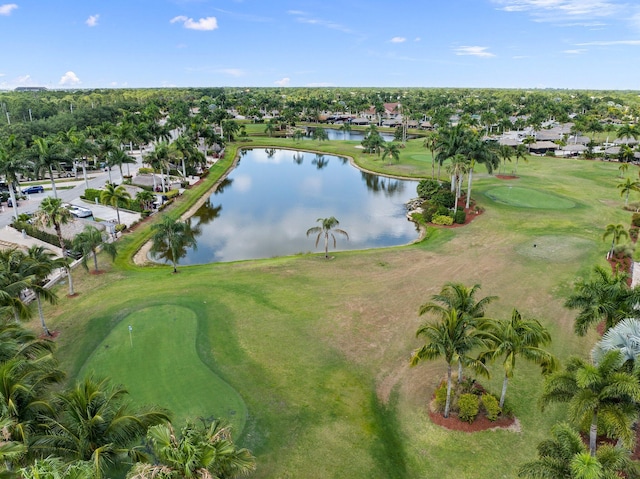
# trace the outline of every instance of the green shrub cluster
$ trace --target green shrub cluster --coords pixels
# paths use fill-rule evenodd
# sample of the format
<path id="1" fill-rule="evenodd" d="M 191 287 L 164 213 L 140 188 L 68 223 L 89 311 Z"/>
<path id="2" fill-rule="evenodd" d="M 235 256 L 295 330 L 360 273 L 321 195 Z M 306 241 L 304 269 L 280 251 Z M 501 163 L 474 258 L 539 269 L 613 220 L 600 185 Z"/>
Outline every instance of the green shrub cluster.
<path id="1" fill-rule="evenodd" d="M 102 190 L 98 189 L 88 188 L 84 190 L 84 195 L 81 195 L 81 198 L 86 200 L 87 201 L 91 202 L 95 202 L 96 197 L 100 202 L 100 195 L 102 191 Z"/>
<path id="2" fill-rule="evenodd" d="M 464 210 L 458 210 L 455 214 L 453 218 L 455 223 L 458 224 L 464 224 L 466 220 L 466 214 Z"/>
<path id="3" fill-rule="evenodd" d="M 60 243 L 58 239 L 57 235 L 46 232 L 41 230 L 37 228 L 33 225 L 26 222 L 19 221 L 15 221 L 12 225 L 14 229 L 20 231 L 24 230 L 26 234 L 33 238 L 35 238 L 60 248 Z"/>
<path id="4" fill-rule="evenodd" d="M 436 225 L 445 225 L 449 226 L 453 224 L 453 219 L 451 216 L 439 215 L 438 216 L 437 214 L 432 217 L 431 222 Z"/>
<path id="5" fill-rule="evenodd" d="M 482 405 L 485 411 L 486 417 L 491 421 L 496 421 L 501 411 L 498 400 L 494 395 L 490 394 L 483 394 L 481 398 Z"/>
<path id="6" fill-rule="evenodd" d="M 153 169 L 148 167 L 140 167 L 138 170 L 138 174 L 151 174 L 153 173 Z"/>
<path id="7" fill-rule="evenodd" d="M 458 400 L 458 416 L 460 420 L 465 421 L 469 423 L 473 422 L 478 414 L 479 410 L 479 406 L 480 400 L 478 396 L 474 394 L 470 393 L 464 393 L 466 394 L 461 394 Z"/>
<path id="8" fill-rule="evenodd" d="M 636 227 L 640 227 L 640 213 L 637 212 L 633 214 L 631 224 Z"/>

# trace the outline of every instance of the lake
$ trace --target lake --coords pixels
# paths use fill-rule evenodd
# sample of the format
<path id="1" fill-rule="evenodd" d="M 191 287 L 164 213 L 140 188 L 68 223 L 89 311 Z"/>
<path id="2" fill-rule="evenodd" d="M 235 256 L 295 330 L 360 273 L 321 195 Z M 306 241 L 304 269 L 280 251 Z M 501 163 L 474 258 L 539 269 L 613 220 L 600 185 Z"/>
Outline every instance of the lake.
<path id="1" fill-rule="evenodd" d="M 349 233 L 349 240 L 337 234 L 337 248 L 330 244 L 330 251 L 361 249 L 407 244 L 419 237 L 415 225 L 406 218 L 405 202 L 416 196 L 417 182 L 388 178 L 363 172 L 352 166 L 345 158 L 292 150 L 262 149 L 242 150 L 239 164 L 192 217 L 192 225 L 199 230 L 196 250 L 189 250 L 186 257 L 180 260 L 180 264 L 194 264 L 264 258 L 302 253 L 324 251 L 323 238 L 315 248 L 315 237 L 306 237 L 306 230 L 319 224 L 315 220 L 333 216 L 339 220 L 339 227 Z"/>

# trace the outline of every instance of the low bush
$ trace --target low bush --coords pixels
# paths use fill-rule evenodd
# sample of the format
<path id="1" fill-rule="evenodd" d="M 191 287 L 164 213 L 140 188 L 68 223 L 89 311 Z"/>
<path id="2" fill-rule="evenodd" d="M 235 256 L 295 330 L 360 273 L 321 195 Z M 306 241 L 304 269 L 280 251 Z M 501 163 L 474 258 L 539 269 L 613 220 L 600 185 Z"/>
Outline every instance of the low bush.
<path id="1" fill-rule="evenodd" d="M 426 179 L 420 181 L 417 186 L 417 193 L 420 198 L 429 199 L 440 190 L 440 186 L 438 181 L 434 179 Z"/>
<path id="2" fill-rule="evenodd" d="M 496 421 L 501 411 L 498 400 L 491 394 L 483 394 L 481 398 L 482 405 L 485 411 L 486 417 L 491 421 Z"/>
<path id="3" fill-rule="evenodd" d="M 442 413 L 444 412 L 446 404 L 447 387 L 444 381 L 436 390 L 434 396 L 434 406 L 437 412 Z"/>
<path id="4" fill-rule="evenodd" d="M 629 229 L 629 238 L 634 242 L 636 242 L 638 239 L 640 228 L 634 226 Z"/>
<path id="5" fill-rule="evenodd" d="M 479 404 L 480 400 L 478 396 L 474 394 L 468 393 L 464 393 L 466 394 L 461 394 L 458 400 L 458 416 L 460 420 L 465 421 L 469 423 L 473 422 L 477 416 L 479 411 Z"/>
<path id="6" fill-rule="evenodd" d="M 431 197 L 432 201 L 437 204 L 443 206 L 447 208 L 453 208 L 456 200 L 453 192 L 446 190 L 441 190 Z"/>
<path id="7" fill-rule="evenodd" d="M 40 240 L 57 247 L 60 247 L 60 243 L 57 235 L 53 234 L 40 230 L 33 225 L 26 222 L 16 221 L 12 224 L 14 229 L 19 231 L 23 231 L 29 236 Z"/>
<path id="8" fill-rule="evenodd" d="M 449 216 L 439 215 L 434 215 L 431 221 L 431 223 L 438 225 L 445 225 L 449 226 L 453 224 L 453 218 Z"/>
<path id="9" fill-rule="evenodd" d="M 466 220 L 466 214 L 464 210 L 459 210 L 455 213 L 454 218 L 454 222 L 457 224 L 464 224 Z"/>
<path id="10" fill-rule="evenodd" d="M 98 189 L 88 188 L 84 190 L 84 195 L 81 195 L 81 198 L 86 200 L 87 201 L 91 202 L 95 202 L 96 197 L 100 202 L 100 195 L 102 191 L 102 190 Z"/>
<path id="11" fill-rule="evenodd" d="M 148 167 L 142 167 L 138 169 L 138 174 L 151 174 L 153 173 L 153 169 Z"/>

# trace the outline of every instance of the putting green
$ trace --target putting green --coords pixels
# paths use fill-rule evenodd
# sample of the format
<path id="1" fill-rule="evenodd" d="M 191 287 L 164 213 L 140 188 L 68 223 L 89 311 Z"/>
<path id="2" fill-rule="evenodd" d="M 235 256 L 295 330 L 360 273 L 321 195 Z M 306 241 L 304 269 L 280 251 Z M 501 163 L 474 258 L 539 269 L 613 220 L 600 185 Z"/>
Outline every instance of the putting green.
<path id="1" fill-rule="evenodd" d="M 546 260 L 556 262 L 566 262 L 575 261 L 584 255 L 589 254 L 594 245 L 592 241 L 572 236 L 552 235 L 545 235 L 532 238 L 516 247 L 517 253 L 530 258 Z"/>
<path id="2" fill-rule="evenodd" d="M 416 160 L 416 161 L 431 162 L 431 156 L 426 154 L 414 154 L 410 156 L 410 158 Z"/>
<path id="3" fill-rule="evenodd" d="M 516 207 L 546 209 L 567 209 L 575 207 L 576 203 L 566 198 L 558 196 L 553 194 L 532 189 L 514 186 L 503 186 L 489 189 L 484 195 L 496 202 Z"/>
<path id="4" fill-rule="evenodd" d="M 240 395 L 227 383 L 219 377 L 200 360 L 196 348 L 197 318 L 193 310 L 173 305 L 162 305 L 145 308 L 130 314 L 117 325 L 88 359 L 80 372 L 80 377 L 93 373 L 97 376 L 114 378 L 128 390 L 136 404 L 155 404 L 173 411 L 173 422 L 180 426 L 187 418 L 208 417 L 219 417 L 227 419 L 232 425 L 235 436 L 239 435 L 244 427 L 247 415 L 246 405 Z"/>

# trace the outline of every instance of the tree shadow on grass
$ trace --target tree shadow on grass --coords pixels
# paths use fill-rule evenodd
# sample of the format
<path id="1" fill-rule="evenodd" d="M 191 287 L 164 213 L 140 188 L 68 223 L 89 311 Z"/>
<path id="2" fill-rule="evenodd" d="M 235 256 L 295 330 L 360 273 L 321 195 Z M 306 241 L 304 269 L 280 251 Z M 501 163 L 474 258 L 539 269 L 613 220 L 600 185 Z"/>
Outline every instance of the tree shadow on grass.
<path id="1" fill-rule="evenodd" d="M 375 391 L 371 394 L 371 406 L 373 417 L 372 431 L 376 437 L 371 448 L 372 457 L 376 460 L 383 477 L 391 479 L 402 479 L 408 477 L 407 465 L 404 444 L 400 432 L 401 428 L 397 416 L 396 408 L 398 400 L 398 393 L 396 388 L 394 388 L 386 405 L 380 401 Z"/>

